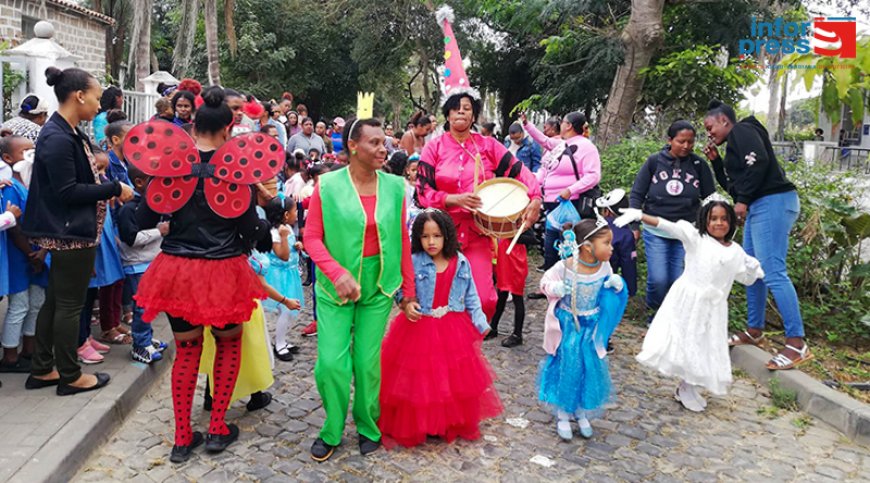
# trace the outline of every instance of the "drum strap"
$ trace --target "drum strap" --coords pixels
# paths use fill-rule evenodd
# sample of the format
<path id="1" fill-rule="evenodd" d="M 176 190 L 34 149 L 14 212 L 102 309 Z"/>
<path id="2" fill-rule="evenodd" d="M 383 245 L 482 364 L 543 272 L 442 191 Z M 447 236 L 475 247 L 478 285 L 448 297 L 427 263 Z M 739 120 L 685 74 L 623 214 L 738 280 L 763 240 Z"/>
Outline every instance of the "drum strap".
<path id="1" fill-rule="evenodd" d="M 522 164 L 518 162 L 511 165 L 511 161 L 513 160 L 513 156 L 508 150 L 502 157 L 497 166 L 494 172 L 496 177 L 505 177 L 516 178 L 522 170 Z"/>

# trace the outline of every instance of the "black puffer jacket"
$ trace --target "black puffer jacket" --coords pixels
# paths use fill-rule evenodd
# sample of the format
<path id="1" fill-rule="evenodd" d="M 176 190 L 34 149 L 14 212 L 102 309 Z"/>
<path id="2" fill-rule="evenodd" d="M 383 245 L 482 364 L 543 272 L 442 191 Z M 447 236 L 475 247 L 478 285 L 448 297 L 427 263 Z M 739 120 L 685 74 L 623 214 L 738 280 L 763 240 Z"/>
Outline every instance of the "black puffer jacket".
<path id="1" fill-rule="evenodd" d="M 164 239 L 160 249 L 169 255 L 191 258 L 222 259 L 239 256 L 248 253 L 257 242 L 271 233 L 268 222 L 259 218 L 256 211 L 256 199 L 252 189 L 247 187 L 251 192 L 251 203 L 247 211 L 238 218 L 226 219 L 214 213 L 208 205 L 204 193 L 204 180 L 200 179 L 190 200 L 179 210 L 171 214 L 169 233 Z M 136 211 L 136 221 L 140 229 L 154 228 L 163 216 L 151 210 L 147 203 L 141 203 Z M 208 163 L 215 151 L 199 152 L 202 163 Z"/>
<path id="2" fill-rule="evenodd" d="M 22 231 L 31 238 L 52 238 L 61 240 L 95 242 L 97 235 L 96 205 L 98 201 L 107 200 L 121 194 L 121 187 L 119 181 L 96 184 L 86 149 L 91 150 L 91 144 L 87 136 L 79 128 L 73 129 L 67 121 L 57 112 L 50 117 L 42 128 L 36 144 L 33 172 L 26 209 L 28 216 L 23 218 Z"/>

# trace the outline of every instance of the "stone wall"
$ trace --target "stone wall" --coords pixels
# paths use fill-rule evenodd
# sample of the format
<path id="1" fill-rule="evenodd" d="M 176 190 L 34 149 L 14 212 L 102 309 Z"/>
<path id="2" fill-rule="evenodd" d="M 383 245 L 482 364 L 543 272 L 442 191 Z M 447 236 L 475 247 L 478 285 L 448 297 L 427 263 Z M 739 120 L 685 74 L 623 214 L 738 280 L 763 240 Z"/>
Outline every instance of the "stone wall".
<path id="1" fill-rule="evenodd" d="M 93 73 L 101 81 L 105 76 L 105 40 L 107 24 L 84 13 L 68 10 L 46 2 L 47 18 L 43 18 L 39 0 L 0 0 L 0 42 L 9 41 L 12 47 L 19 45 L 25 40 L 22 30 L 22 15 L 49 21 L 55 26 L 55 41 L 72 53 L 82 58 L 76 62 L 78 66 Z"/>

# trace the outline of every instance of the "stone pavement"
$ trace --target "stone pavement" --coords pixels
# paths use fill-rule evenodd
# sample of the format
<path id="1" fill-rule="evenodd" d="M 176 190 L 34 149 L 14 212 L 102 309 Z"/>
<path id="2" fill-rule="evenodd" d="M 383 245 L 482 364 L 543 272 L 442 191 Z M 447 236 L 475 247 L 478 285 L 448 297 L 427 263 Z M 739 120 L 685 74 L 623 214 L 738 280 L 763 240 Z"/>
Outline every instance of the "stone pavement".
<path id="1" fill-rule="evenodd" d="M 684 410 L 671 396 L 676 383 L 640 367 L 632 358 L 639 350 L 643 329 L 626 321 L 613 338 L 617 351 L 609 360 L 618 398 L 601 420 L 593 420 L 594 438 L 563 443 L 556 435 L 552 416 L 538 404 L 536 388 L 537 369 L 544 352 L 541 348 L 545 301 L 529 301 L 524 346 L 506 350 L 495 341 L 487 341 L 484 351 L 499 376 L 497 386 L 506 408 L 503 417 L 483 423 L 481 441 L 446 444 L 434 439 L 422 447 L 389 451 L 381 450 L 364 459 L 358 453 L 354 426 L 349 421 L 344 442 L 330 461 L 319 465 L 309 458 L 309 450 L 324 417 L 312 375 L 316 339 L 296 339 L 302 350 L 293 363 L 276 362 L 275 401 L 263 411 L 247 413 L 242 402 L 234 404 L 227 417 L 242 428 L 240 440 L 223 453 L 212 457 L 199 450 L 187 464 L 174 465 L 167 460 L 174 436 L 168 373 L 159 381 L 118 431 L 82 467 L 73 482 L 126 480 L 131 483 L 158 481 L 408 481 L 690 481 L 741 480 L 752 481 L 868 481 L 870 473 L 870 449 L 852 443 L 831 428 L 800 413 L 782 411 L 773 417 L 768 391 L 742 376 L 738 378 L 728 398 L 710 398 L 707 412 L 698 415 Z M 209 414 L 201 411 L 201 386 L 193 413 L 195 430 L 207 428 Z M 512 303 L 508 305 L 501 331 L 512 328 Z M 311 319 L 309 308 L 297 327 Z"/>

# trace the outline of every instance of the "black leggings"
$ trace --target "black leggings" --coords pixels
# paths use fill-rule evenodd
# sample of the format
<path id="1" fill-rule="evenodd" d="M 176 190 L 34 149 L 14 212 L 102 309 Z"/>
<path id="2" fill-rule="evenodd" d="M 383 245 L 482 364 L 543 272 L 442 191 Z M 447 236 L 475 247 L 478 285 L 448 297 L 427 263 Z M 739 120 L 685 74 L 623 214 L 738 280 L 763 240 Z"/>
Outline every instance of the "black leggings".
<path id="1" fill-rule="evenodd" d="M 514 329 L 513 334 L 522 338 L 522 333 L 525 314 L 524 299 L 523 295 L 513 294 L 513 299 L 515 315 L 514 320 Z M 497 333 L 498 324 L 505 308 L 509 292 L 499 290 L 496 309 L 491 322 L 491 328 L 494 333 Z"/>
<path id="2" fill-rule="evenodd" d="M 200 325 L 195 325 L 190 323 L 184 319 L 172 316 L 167 313 L 167 317 L 170 323 L 171 329 L 174 333 L 182 332 L 186 332 L 194 330 L 198 328 L 204 327 Z M 237 324 L 229 324 L 225 326 L 219 331 L 228 331 L 233 329 L 239 325 Z"/>

